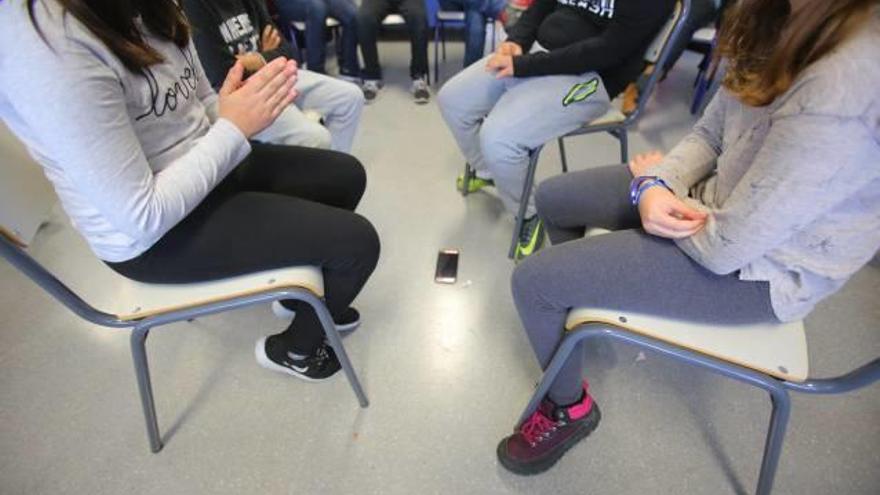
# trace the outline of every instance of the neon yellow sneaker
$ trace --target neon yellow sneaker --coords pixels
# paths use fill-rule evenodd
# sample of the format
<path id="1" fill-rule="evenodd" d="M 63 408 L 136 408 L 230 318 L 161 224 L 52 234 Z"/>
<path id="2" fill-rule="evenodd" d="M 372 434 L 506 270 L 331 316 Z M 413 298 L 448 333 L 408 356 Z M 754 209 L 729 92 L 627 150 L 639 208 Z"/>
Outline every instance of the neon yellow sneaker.
<path id="1" fill-rule="evenodd" d="M 481 190 L 486 187 L 494 187 L 494 180 L 479 177 L 472 171 L 468 183 L 468 193 L 473 193 Z M 464 189 L 464 174 L 460 174 L 456 180 L 456 189 L 461 193 Z"/>
<path id="2" fill-rule="evenodd" d="M 545 237 L 545 231 L 543 223 L 536 214 L 524 221 L 519 235 L 520 239 L 514 254 L 514 261 L 519 262 L 540 250 L 544 243 Z"/>

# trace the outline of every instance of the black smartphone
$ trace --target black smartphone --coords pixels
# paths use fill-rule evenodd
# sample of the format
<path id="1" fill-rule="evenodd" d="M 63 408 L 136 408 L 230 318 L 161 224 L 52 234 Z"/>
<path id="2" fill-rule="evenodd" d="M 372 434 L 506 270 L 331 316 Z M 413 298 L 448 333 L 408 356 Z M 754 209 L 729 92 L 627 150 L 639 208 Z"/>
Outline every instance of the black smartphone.
<path id="1" fill-rule="evenodd" d="M 459 255 L 459 251 L 452 249 L 444 249 L 439 252 L 436 267 L 435 280 L 437 283 L 450 284 L 454 284 L 457 279 L 457 275 Z"/>

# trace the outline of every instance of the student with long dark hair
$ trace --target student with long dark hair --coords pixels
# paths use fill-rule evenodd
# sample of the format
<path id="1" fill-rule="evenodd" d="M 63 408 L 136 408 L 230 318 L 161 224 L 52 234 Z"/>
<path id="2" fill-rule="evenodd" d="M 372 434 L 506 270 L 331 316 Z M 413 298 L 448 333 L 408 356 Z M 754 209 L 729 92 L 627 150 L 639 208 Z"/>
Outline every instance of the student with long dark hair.
<path id="1" fill-rule="evenodd" d="M 880 14 L 877 0 L 741 0 L 732 7 L 721 31 L 720 50 L 729 66 L 723 89 L 694 129 L 659 163 L 644 170 L 617 165 L 562 175 L 544 182 L 536 192 L 537 209 L 554 244 L 518 266 L 512 278 L 513 295 L 523 324 L 541 366 L 547 366 L 562 337 L 567 313 L 575 307 L 594 307 L 721 324 L 792 321 L 804 318 L 818 302 L 836 291 L 877 252 L 880 244 Z M 574 352 L 539 409 L 498 446 L 498 457 L 505 467 L 520 474 L 533 474 L 548 469 L 570 448 L 596 428 L 601 413 L 582 380 L 582 353 Z M 599 227 L 615 232 L 583 239 L 586 229 Z"/>
<path id="2" fill-rule="evenodd" d="M 189 27 L 177 3 L 172 0 L 6 0 L 0 8 L 0 116 L 27 145 L 55 187 L 65 210 L 98 257 L 125 277 L 148 283 L 193 283 L 288 266 L 313 265 L 323 270 L 327 305 L 339 325 L 354 326 L 360 317 L 350 305 L 376 266 L 380 243 L 369 221 L 353 212 L 365 190 L 365 172 L 352 156 L 325 150 L 251 143 L 247 139 L 267 127 L 295 99 L 296 65 L 280 56 L 245 81 L 242 62 L 234 64 L 217 95 L 211 87 L 190 40 Z M 259 340 L 256 354 L 261 365 L 309 380 L 325 379 L 339 370 L 339 362 L 326 342 L 315 312 L 307 305 L 287 300 L 283 303 L 298 314 L 286 331 Z"/>

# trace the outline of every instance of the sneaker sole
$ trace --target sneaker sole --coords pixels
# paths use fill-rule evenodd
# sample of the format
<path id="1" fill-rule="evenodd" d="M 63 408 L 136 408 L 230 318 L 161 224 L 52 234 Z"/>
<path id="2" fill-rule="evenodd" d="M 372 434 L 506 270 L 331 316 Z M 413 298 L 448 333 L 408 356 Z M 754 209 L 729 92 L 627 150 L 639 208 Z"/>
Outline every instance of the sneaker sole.
<path id="1" fill-rule="evenodd" d="M 471 194 L 482 191 L 486 188 L 495 186 L 494 182 L 487 182 L 480 186 L 474 186 L 470 185 L 477 179 L 473 178 L 469 181 L 469 187 L 468 194 Z M 464 181 L 463 177 L 459 176 L 456 180 L 456 190 L 459 192 L 464 192 Z"/>
<path id="2" fill-rule="evenodd" d="M 265 352 L 265 345 L 267 337 L 262 337 L 257 342 L 255 348 L 255 357 L 258 364 L 262 367 L 269 370 L 281 373 L 298 378 L 305 381 L 313 383 L 325 381 L 333 376 L 322 379 L 311 378 L 286 367 L 277 364 L 270 359 L 268 357 Z"/>
<path id="3" fill-rule="evenodd" d="M 272 312 L 278 319 L 285 320 L 292 320 L 296 317 L 296 312 L 286 308 L 278 301 L 274 301 L 271 305 Z M 353 331 L 360 326 L 361 321 L 358 320 L 354 322 L 346 324 L 336 324 L 336 332 L 345 333 Z"/>
<path id="4" fill-rule="evenodd" d="M 530 463 L 521 463 L 511 459 L 503 455 L 507 447 L 507 438 L 498 444 L 497 453 L 498 461 L 509 471 L 518 475 L 528 476 L 540 474 L 552 468 L 564 454 L 579 442 L 591 434 L 597 427 L 601 419 L 601 413 L 597 404 L 594 402 L 589 416 L 582 429 L 563 443 L 560 449 L 545 457 Z"/>

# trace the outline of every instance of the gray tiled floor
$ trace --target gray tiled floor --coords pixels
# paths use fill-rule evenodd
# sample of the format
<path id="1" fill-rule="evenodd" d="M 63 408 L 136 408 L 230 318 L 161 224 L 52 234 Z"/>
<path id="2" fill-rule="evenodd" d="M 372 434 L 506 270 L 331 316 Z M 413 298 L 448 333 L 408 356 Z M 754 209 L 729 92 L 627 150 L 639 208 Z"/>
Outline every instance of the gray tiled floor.
<path id="1" fill-rule="evenodd" d="M 728 494 L 753 490 L 769 406 L 763 395 L 749 388 L 625 347 L 606 343 L 589 350 L 588 375 L 605 414 L 602 426 L 547 475 L 520 479 L 501 470 L 494 457 L 495 444 L 511 427 L 539 374 L 509 297 L 508 280 L 512 265 L 504 256 L 511 225 L 496 199 L 479 193 L 464 201 L 452 187 L 462 162 L 433 104 L 416 108 L 405 94 L 406 44 L 386 43 L 381 46 L 390 84 L 377 103 L 367 108 L 356 152 L 368 169 L 371 183 L 361 211 L 375 222 L 383 238 L 383 258 L 375 276 L 357 303 L 365 318 L 364 327 L 345 340 L 373 403 L 368 410 L 359 410 L 344 378 L 315 386 L 266 372 L 253 363 L 253 340 L 280 327 L 267 308 L 255 308 L 156 331 L 149 341 L 160 420 L 168 445 L 158 456 L 148 453 L 128 352 L 127 334 L 84 325 L 4 264 L 0 262 L 0 494 L 388 493 Z M 779 494 L 880 494 L 880 386 L 838 398 L 797 397 L 776 487 Z M 831 375 L 880 354 L 880 267 L 867 267 L 839 294 L 823 304 L 807 322 L 814 372 Z M 695 60 L 689 57 L 663 85 L 633 140 L 634 151 L 673 146 L 693 122 L 686 109 Z M 617 151 L 612 139 L 598 135 L 570 143 L 573 166 L 580 168 L 614 162 Z M 444 246 L 463 250 L 459 284 L 439 287 L 432 282 L 434 255 Z M 559 157 L 552 150 L 544 154 L 540 174 L 556 173 Z M 452 45 L 447 74 L 461 58 L 460 45 Z"/>

